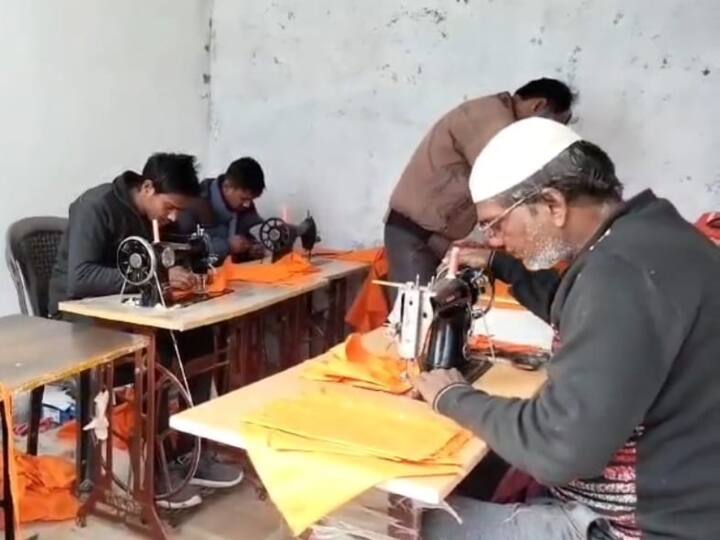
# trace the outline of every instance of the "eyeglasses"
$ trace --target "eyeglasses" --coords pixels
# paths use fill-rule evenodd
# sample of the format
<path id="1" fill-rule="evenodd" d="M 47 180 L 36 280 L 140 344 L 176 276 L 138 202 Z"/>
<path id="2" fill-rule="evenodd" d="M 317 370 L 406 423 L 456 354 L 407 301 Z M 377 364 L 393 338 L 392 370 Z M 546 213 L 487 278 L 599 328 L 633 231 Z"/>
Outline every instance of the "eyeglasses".
<path id="1" fill-rule="evenodd" d="M 480 224 L 478 228 L 480 233 L 484 235 L 488 238 L 492 238 L 499 235 L 502 231 L 502 225 L 504 221 L 510 214 L 513 211 L 520 206 L 525 203 L 532 197 L 536 195 L 539 192 L 536 190 L 515 202 L 501 213 L 497 216 L 484 224 Z"/>

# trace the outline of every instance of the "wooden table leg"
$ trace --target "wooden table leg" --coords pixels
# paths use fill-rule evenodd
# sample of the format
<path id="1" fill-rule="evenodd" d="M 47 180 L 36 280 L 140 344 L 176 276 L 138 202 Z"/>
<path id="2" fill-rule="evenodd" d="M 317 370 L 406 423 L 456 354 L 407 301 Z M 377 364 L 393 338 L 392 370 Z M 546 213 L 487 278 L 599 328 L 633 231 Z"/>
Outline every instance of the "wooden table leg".
<path id="1" fill-rule="evenodd" d="M 78 378 L 79 382 L 77 402 L 78 406 L 77 417 L 77 421 L 79 429 L 79 436 L 76 443 L 76 459 L 78 486 L 78 492 L 90 492 L 92 488 L 91 472 L 93 469 L 93 457 L 92 444 L 89 432 L 83 431 L 83 427 L 89 422 L 92 415 L 92 372 L 89 370 L 81 372 Z"/>
<path id="2" fill-rule="evenodd" d="M 155 462 L 157 422 L 156 411 L 156 363 L 157 359 L 156 350 L 156 339 L 154 333 L 150 336 L 151 344 L 147 352 L 145 365 L 147 386 L 146 393 L 146 399 L 142 401 L 142 396 L 137 396 L 140 402 L 145 402 L 146 406 L 144 413 L 144 423 L 137 425 L 142 425 L 145 431 L 144 436 L 146 442 L 144 470 L 144 474 L 140 498 L 143 506 L 143 518 L 149 525 L 153 538 L 162 539 L 166 538 L 162 525 L 155 506 Z"/>

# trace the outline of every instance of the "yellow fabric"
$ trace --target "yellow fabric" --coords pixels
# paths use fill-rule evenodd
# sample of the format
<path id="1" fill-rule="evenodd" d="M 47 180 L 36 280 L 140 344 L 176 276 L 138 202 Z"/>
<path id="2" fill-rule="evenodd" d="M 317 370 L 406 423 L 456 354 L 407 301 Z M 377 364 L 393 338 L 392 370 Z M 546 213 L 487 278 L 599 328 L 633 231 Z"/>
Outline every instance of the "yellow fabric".
<path id="1" fill-rule="evenodd" d="M 277 400 L 256 413 L 246 417 L 242 429 L 251 460 L 270 496 L 285 518 L 294 534 L 298 535 L 315 522 L 372 487 L 394 478 L 456 474 L 460 469 L 458 453 L 472 436 L 452 422 L 427 408 L 399 406 L 390 408 L 386 400 L 362 399 L 363 395 L 331 390 L 290 399 Z"/>
<path id="2" fill-rule="evenodd" d="M 327 442 L 305 437 L 290 433 L 264 428 L 268 430 L 265 435 L 266 445 L 274 450 L 284 451 L 320 452 L 325 454 L 355 456 L 362 456 L 367 457 L 367 452 L 360 448 Z M 456 472 L 457 467 L 461 467 L 462 463 L 457 454 L 472 437 L 468 431 L 461 431 L 439 452 L 427 459 L 419 462 L 404 461 L 396 458 L 381 458 L 400 463 L 422 467 L 428 465 L 437 466 L 431 470 L 439 474 L 450 474 Z M 448 471 L 444 470 L 439 466 L 448 466 Z M 427 472 L 429 469 L 423 468 L 420 472 Z M 422 477 L 429 474 L 417 474 Z M 440 469 L 439 473 L 436 469 Z"/>
<path id="3" fill-rule="evenodd" d="M 323 393 L 312 394 L 293 399 L 278 400 L 271 403 L 259 412 L 245 418 L 246 422 L 332 443 L 363 449 L 370 455 L 413 461 L 420 461 L 440 452 L 457 433 L 459 428 L 450 420 L 435 414 L 428 408 L 426 412 L 409 415 L 406 411 L 389 408 L 386 403 L 369 400 L 352 400 L 340 392 L 327 391 Z"/>
<path id="4" fill-rule="evenodd" d="M 390 354 L 382 355 L 372 354 L 363 347 L 361 334 L 351 334 L 345 342 L 332 349 L 317 359 L 309 363 L 303 372 L 303 376 L 313 380 L 343 383 L 358 387 L 398 394 L 404 394 L 411 389 L 407 371 L 412 369 L 408 362 Z"/>

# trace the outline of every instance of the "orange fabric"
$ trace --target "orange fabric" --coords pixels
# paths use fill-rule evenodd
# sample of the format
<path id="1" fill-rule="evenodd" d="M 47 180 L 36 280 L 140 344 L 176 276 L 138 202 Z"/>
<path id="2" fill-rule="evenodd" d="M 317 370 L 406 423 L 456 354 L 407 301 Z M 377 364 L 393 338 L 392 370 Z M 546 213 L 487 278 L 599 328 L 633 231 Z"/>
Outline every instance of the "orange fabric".
<path id="1" fill-rule="evenodd" d="M 508 355 L 535 355 L 545 353 L 543 349 L 535 346 L 519 344 L 501 341 L 493 339 L 491 349 L 491 340 L 486 336 L 482 335 L 472 336 L 472 338 L 469 342 L 470 349 L 474 351 L 490 354 L 492 349 L 498 356 Z"/>
<path id="2" fill-rule="evenodd" d="M 75 465 L 71 462 L 54 456 L 31 456 L 17 452 L 15 456 L 15 464 L 17 469 L 19 488 L 19 518 L 21 523 L 62 521 L 74 519 L 79 509 L 79 503 L 73 493 L 73 489 L 75 481 Z"/>
<path id="3" fill-rule="evenodd" d="M 216 293 L 220 293 L 224 292 L 227 288 L 228 283 L 227 276 L 226 272 L 222 271 L 222 268 L 213 271 L 210 282 L 207 286 L 206 291 L 211 294 Z"/>
<path id="4" fill-rule="evenodd" d="M 19 524 L 41 521 L 61 521 L 74 519 L 79 508 L 79 504 L 73 493 L 75 478 L 75 464 L 61 458 L 48 456 L 31 456 L 15 451 L 12 441 L 8 446 L 10 468 L 9 472 L 15 516 L 15 531 L 19 534 Z M 0 384 L 0 394 L 5 403 L 6 421 L 12 434 L 12 398 L 10 393 Z M 3 482 L 7 480 L 0 461 L 0 472 Z"/>
<path id="5" fill-rule="evenodd" d="M 128 400 L 113 408 L 112 418 L 113 440 L 113 447 L 120 450 L 124 450 L 128 448 L 126 441 L 129 441 L 133 434 L 135 425 L 134 406 L 134 400 L 131 393 L 124 398 Z M 58 430 L 57 437 L 63 440 L 75 440 L 77 436 L 78 425 L 76 421 L 69 421 Z"/>
<path id="6" fill-rule="evenodd" d="M 412 369 L 408 362 L 392 355 L 373 355 L 363 347 L 361 334 L 351 334 L 344 343 L 335 347 L 317 359 L 307 363 L 303 376 L 313 380 L 342 383 L 358 387 L 398 394 L 404 394 L 412 388 L 407 376 L 408 369 Z"/>
<path id="7" fill-rule="evenodd" d="M 222 267 L 217 270 L 218 280 L 233 281 L 241 281 L 255 283 L 292 285 L 306 280 L 318 271 L 304 256 L 296 253 L 291 253 L 272 264 L 256 263 L 235 264 L 228 258 Z"/>
<path id="8" fill-rule="evenodd" d="M 16 462 L 13 434 L 13 417 L 12 406 L 13 402 L 12 395 L 4 385 L 0 384 L 0 398 L 5 403 L 4 412 L 4 419 L 10 440 L 5 446 L 8 453 L 8 461 L 10 470 L 5 473 L 2 469 L 3 464 L 0 460 L 0 473 L 2 473 L 2 482 L 7 481 L 9 476 L 12 504 L 14 511 L 14 529 L 17 535 L 19 535 L 21 489 L 19 482 L 18 470 Z"/>
<path id="9" fill-rule="evenodd" d="M 454 474 L 460 471 L 459 453 L 472 436 L 448 419 L 436 414 L 428 407 L 407 407 L 405 403 L 390 408 L 385 400 L 362 399 L 359 395 L 325 390 L 291 399 L 276 400 L 246 419 L 242 429 L 251 460 L 271 498 L 283 515 L 294 534 L 298 535 L 315 522 L 374 486 L 391 479 L 412 476 L 432 476 Z"/>
<path id="10" fill-rule="evenodd" d="M 385 252 L 383 248 L 376 250 L 369 274 L 348 312 L 345 320 L 355 331 L 364 333 L 379 327 L 386 321 L 390 311 L 386 294 L 381 285 L 376 284 L 372 281 L 386 279 L 389 271 L 389 265 Z"/>

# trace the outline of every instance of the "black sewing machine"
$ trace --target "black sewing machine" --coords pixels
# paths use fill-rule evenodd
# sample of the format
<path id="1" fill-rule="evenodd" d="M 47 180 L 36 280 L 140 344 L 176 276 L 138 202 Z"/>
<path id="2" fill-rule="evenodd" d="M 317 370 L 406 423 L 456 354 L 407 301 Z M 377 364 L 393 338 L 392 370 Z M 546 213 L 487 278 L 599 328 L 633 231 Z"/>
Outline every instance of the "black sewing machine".
<path id="1" fill-rule="evenodd" d="M 458 368 L 468 381 L 474 381 L 491 366 L 483 357 L 471 357 L 467 344 L 473 320 L 485 315 L 488 309 L 479 309 L 475 307 L 479 298 L 491 285 L 489 277 L 481 270 L 465 268 L 456 272 L 454 276 L 435 279 L 426 286 L 410 282 L 404 284 L 379 282 L 384 285 L 398 288 L 398 299 L 389 318 L 390 333 L 396 339 L 400 356 L 410 361 L 417 361 L 422 370 Z"/>
<path id="2" fill-rule="evenodd" d="M 309 214 L 299 225 L 292 225 L 279 218 L 269 218 L 262 223 L 259 230 L 260 241 L 264 247 L 272 253 L 272 261 L 274 262 L 291 252 L 294 244 L 298 237 L 300 238 L 302 247 L 310 257 L 313 247 L 320 241 L 314 219 Z"/>
<path id="3" fill-rule="evenodd" d="M 185 305 L 208 299 L 219 295 L 205 292 L 208 278 L 217 259 L 213 252 L 211 240 L 199 226 L 197 231 L 189 236 L 177 236 L 172 240 L 151 242 L 139 236 L 131 236 L 122 241 L 117 250 L 117 266 L 124 280 L 123 290 L 131 289 L 127 292 L 140 292 L 136 304 L 143 307 Z M 198 276 L 201 284 L 196 291 L 181 295 L 173 294 L 169 282 L 169 268 L 182 266 Z"/>
<path id="4" fill-rule="evenodd" d="M 420 358 L 421 369 L 425 370 L 457 368 L 471 383 L 488 370 L 491 364 L 484 359 L 470 356 L 467 344 L 467 339 L 470 333 L 473 319 L 485 315 L 482 311 L 478 312 L 474 307 L 480 297 L 490 285 L 486 274 L 480 270 L 467 268 L 459 271 L 454 278 L 440 280 L 433 285 L 434 294 L 430 298 L 433 314 L 432 322 L 430 326 L 427 346 L 422 352 Z"/>

